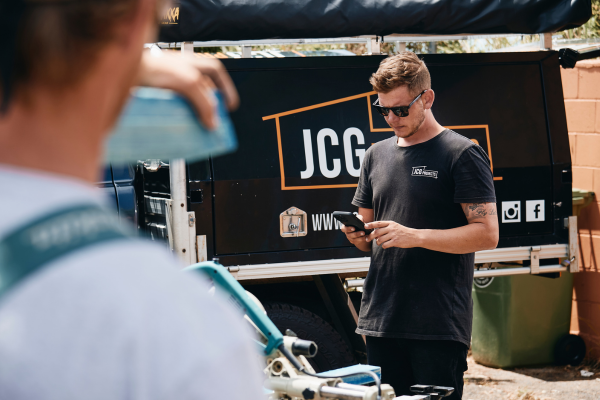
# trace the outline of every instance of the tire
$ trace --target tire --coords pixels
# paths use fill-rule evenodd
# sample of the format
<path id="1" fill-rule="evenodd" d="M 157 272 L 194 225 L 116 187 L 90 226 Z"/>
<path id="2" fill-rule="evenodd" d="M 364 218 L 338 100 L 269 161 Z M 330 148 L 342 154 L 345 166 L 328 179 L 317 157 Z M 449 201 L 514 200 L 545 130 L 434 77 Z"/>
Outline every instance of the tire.
<path id="1" fill-rule="evenodd" d="M 586 354 L 586 347 L 585 343 L 581 337 L 571 334 L 567 334 L 559 339 L 555 347 L 555 360 L 558 365 L 564 365 L 568 364 L 574 366 L 581 364 Z"/>
<path id="2" fill-rule="evenodd" d="M 318 347 L 318 351 L 316 356 L 308 359 L 316 372 L 322 372 L 356 364 L 356 361 L 349 347 L 338 332 L 327 322 L 315 314 L 305 309 L 286 303 L 264 303 L 267 314 L 279 330 L 284 333 L 288 329 L 292 330 L 301 339 L 314 341 Z"/>

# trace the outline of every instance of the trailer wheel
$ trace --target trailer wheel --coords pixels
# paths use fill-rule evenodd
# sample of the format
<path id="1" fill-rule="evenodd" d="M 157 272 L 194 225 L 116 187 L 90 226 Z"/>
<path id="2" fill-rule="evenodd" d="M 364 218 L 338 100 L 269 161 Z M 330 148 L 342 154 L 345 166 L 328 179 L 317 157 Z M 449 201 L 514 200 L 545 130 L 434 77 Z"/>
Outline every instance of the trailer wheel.
<path id="1" fill-rule="evenodd" d="M 290 304 L 282 303 L 264 303 L 267 314 L 280 331 L 284 333 L 288 329 L 292 330 L 302 339 L 314 341 L 318 347 L 318 354 L 313 358 L 308 359 L 316 372 L 321 372 L 353 365 L 357 363 L 349 347 L 338 332 L 327 322 L 320 317 L 305 309 Z"/>

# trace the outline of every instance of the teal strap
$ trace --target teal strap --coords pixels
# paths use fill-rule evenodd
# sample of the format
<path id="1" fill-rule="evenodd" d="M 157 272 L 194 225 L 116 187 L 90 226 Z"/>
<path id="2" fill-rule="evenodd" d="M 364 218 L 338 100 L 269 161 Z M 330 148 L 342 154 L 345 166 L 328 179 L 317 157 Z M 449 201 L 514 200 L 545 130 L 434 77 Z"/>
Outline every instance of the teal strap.
<path id="1" fill-rule="evenodd" d="M 121 239 L 133 236 L 120 225 L 117 217 L 96 205 L 80 205 L 66 208 L 44 216 L 10 233 L 0 241 L 0 299 L 23 279 L 39 270 L 44 266 L 57 259 L 79 249 L 110 240 Z"/>
<path id="2" fill-rule="evenodd" d="M 258 343 L 264 355 L 269 356 L 274 350 L 279 348 L 284 343 L 283 335 L 266 314 L 248 295 L 245 290 L 241 285 L 229 272 L 226 268 L 211 261 L 194 264 L 185 268 L 184 271 L 196 271 L 207 276 L 215 282 L 215 286 L 222 288 L 229 294 L 231 303 L 239 307 L 251 320 L 262 333 L 267 340 L 267 346 Z"/>

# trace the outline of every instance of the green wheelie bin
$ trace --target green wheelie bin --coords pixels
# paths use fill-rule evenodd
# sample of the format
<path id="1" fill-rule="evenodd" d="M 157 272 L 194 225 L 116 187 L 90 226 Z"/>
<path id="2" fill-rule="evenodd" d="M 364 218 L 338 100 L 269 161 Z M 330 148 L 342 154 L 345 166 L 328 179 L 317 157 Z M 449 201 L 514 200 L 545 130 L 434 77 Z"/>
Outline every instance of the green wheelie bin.
<path id="1" fill-rule="evenodd" d="M 474 314 L 472 340 L 472 354 L 475 361 L 483 365 L 504 368 L 529 365 L 553 363 L 555 347 L 559 340 L 569 334 L 570 326 L 573 278 L 569 272 L 564 272 L 561 277 L 553 279 L 539 276 L 526 275 L 486 278 L 476 281 L 473 288 Z"/>

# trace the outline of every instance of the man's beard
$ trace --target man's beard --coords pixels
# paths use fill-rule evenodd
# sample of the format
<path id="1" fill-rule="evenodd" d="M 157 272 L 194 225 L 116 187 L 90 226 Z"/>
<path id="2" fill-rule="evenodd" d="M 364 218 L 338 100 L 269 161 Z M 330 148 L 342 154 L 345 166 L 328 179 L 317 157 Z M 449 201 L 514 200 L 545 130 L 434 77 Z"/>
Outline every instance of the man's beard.
<path id="1" fill-rule="evenodd" d="M 397 136 L 404 139 L 408 138 L 414 135 L 421 127 L 424 122 L 425 118 L 425 114 L 423 111 L 420 116 L 420 120 L 408 134 L 401 136 Z"/>

